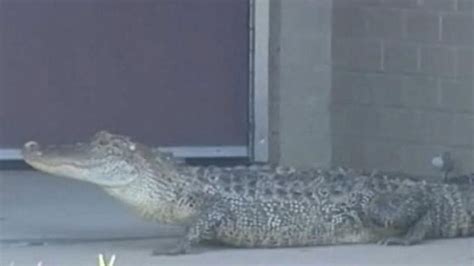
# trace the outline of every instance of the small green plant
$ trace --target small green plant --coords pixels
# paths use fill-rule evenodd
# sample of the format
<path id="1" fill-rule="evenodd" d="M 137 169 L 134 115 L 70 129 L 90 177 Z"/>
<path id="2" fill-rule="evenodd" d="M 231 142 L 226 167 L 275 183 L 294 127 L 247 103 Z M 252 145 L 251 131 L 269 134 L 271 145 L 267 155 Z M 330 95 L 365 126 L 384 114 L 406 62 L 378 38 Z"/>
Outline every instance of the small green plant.
<path id="1" fill-rule="evenodd" d="M 103 254 L 99 254 L 98 256 L 98 260 L 99 266 L 114 266 L 115 261 L 116 259 L 116 255 L 114 254 L 111 256 L 109 261 L 106 260 Z"/>

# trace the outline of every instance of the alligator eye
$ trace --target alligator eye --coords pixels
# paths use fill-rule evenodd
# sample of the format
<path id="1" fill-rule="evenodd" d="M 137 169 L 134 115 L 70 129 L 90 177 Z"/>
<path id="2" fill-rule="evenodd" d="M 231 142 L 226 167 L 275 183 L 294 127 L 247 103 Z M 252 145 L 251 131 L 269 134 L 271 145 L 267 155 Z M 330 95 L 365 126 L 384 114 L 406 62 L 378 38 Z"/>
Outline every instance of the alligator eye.
<path id="1" fill-rule="evenodd" d="M 136 145 L 135 144 L 131 144 L 130 143 L 129 148 L 131 151 L 135 151 L 136 149 Z"/>

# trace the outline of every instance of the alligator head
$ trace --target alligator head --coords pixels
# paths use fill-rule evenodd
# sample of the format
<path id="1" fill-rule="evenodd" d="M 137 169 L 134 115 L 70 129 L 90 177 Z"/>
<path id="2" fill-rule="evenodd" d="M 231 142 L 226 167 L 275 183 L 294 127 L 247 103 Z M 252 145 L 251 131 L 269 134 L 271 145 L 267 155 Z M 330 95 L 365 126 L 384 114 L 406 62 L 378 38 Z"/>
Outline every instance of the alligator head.
<path id="1" fill-rule="evenodd" d="M 177 171 L 176 164 L 173 157 L 168 154 L 152 150 L 144 145 L 133 141 L 127 137 L 102 131 L 93 136 L 89 142 L 72 145 L 52 146 L 42 149 L 37 142 L 31 141 L 24 144 L 23 155 L 25 161 L 34 168 L 47 173 L 88 182 L 96 184 L 103 188 L 106 192 L 132 207 L 143 217 L 167 223 L 184 223 L 188 221 L 190 216 L 196 215 L 197 208 L 188 206 L 196 205 L 183 191 L 197 189 L 196 181 L 192 175 Z"/>
<path id="2" fill-rule="evenodd" d="M 60 176 L 76 179 L 93 183 L 106 187 L 112 187 L 123 186 L 138 178 L 140 174 L 140 170 L 146 168 L 144 164 L 149 164 L 147 158 L 155 159 L 148 148 L 138 143 L 131 141 L 128 137 L 112 134 L 105 131 L 100 131 L 92 137 L 89 142 L 72 145 L 50 146 L 43 149 L 36 141 L 30 141 L 25 144 L 22 153 L 25 161 L 33 167 L 41 171 Z"/>

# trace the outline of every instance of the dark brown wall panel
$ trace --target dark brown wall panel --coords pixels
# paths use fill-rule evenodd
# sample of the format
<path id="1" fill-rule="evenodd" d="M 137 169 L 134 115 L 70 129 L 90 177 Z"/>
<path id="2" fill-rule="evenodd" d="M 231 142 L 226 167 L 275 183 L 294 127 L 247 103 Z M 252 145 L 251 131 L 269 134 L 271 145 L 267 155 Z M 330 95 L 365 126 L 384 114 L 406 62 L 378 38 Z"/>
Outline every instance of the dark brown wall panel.
<path id="1" fill-rule="evenodd" d="M 60 143 L 80 140 L 98 130 L 105 129 L 133 136 L 149 144 L 162 145 L 247 145 L 248 69 L 248 2 L 243 0 L 182 0 L 162 1 L 54 1 L 2 1 L 0 7 L 0 148 L 12 148 L 31 138 L 50 143 Z"/>

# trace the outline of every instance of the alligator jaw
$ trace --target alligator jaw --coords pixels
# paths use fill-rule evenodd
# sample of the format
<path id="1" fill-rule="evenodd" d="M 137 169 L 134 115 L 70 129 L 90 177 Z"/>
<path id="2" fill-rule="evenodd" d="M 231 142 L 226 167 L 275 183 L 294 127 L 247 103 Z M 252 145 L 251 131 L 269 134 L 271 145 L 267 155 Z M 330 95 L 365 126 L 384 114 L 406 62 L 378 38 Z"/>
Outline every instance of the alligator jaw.
<path id="1" fill-rule="evenodd" d="M 22 152 L 23 157 L 26 163 L 38 170 L 54 175 L 94 183 L 104 187 L 111 187 L 124 185 L 129 183 L 132 178 L 128 176 L 115 178 L 106 174 L 106 170 L 111 168 L 107 163 L 106 158 L 100 158 L 93 154 L 91 143 L 84 143 L 73 145 L 53 146 L 43 149 L 36 141 L 30 141 L 25 143 Z"/>

